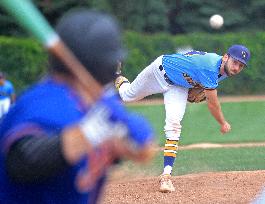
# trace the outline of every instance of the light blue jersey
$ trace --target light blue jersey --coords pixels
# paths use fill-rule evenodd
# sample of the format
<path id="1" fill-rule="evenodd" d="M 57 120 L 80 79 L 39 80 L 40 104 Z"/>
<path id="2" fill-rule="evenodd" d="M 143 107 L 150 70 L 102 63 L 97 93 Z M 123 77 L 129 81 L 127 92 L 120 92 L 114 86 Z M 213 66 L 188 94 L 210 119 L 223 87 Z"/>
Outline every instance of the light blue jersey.
<path id="1" fill-rule="evenodd" d="M 8 98 L 10 98 L 11 95 L 14 94 L 15 91 L 14 90 L 12 83 L 9 81 L 7 79 L 3 85 L 0 85 L 0 100 Z"/>
<path id="2" fill-rule="evenodd" d="M 219 73 L 222 60 L 222 56 L 220 56 L 214 53 L 209 53 L 198 51 L 192 51 L 185 54 L 180 54 L 164 55 L 162 61 L 162 65 L 169 79 L 176 85 L 188 88 L 192 88 L 195 86 L 199 85 L 207 89 L 213 89 L 217 88 L 219 81 L 220 81 L 227 77 L 226 75 L 220 76 Z"/>

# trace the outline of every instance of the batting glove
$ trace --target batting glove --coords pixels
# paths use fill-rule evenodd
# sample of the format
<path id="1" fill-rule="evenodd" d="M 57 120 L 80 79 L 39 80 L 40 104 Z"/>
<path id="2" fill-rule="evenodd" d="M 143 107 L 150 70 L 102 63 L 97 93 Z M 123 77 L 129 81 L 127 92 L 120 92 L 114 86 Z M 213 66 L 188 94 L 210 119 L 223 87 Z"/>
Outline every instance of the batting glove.
<path id="1" fill-rule="evenodd" d="M 137 114 L 128 112 L 122 103 L 117 95 L 117 92 L 113 89 L 109 89 L 111 90 L 106 91 L 104 95 L 91 109 L 86 115 L 83 119 L 80 124 L 80 128 L 83 133 L 90 143 L 94 146 L 96 146 L 106 140 L 114 137 L 118 137 L 122 138 L 127 136 L 130 141 L 138 148 L 142 147 L 151 140 L 153 136 L 153 132 L 151 127 L 147 120 L 143 117 Z"/>

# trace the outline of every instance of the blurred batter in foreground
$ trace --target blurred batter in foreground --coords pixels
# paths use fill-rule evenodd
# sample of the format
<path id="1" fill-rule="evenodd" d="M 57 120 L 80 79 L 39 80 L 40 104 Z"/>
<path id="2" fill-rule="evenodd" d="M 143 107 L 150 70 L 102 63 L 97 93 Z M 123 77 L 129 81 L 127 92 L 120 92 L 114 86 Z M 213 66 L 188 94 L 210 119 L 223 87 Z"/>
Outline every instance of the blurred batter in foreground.
<path id="1" fill-rule="evenodd" d="M 0 203 L 12 204 L 23 203 L 39 203 L 78 204 L 97 203 L 104 184 L 109 167 L 121 159 L 126 158 L 141 161 L 150 159 L 152 155 L 149 151 L 152 147 L 153 133 L 149 123 L 142 117 L 134 113 L 128 112 L 117 96 L 116 89 L 112 87 L 118 62 L 124 59 L 124 52 L 121 45 L 121 33 L 116 21 L 110 16 L 99 12 L 83 9 L 73 11 L 64 15 L 57 25 L 56 30 L 64 42 L 98 82 L 104 87 L 104 93 L 95 104 L 87 104 L 81 94 L 83 90 L 59 60 L 53 56 L 49 56 L 50 66 L 49 74 L 42 80 L 31 87 L 20 96 L 15 104 L 10 110 L 0 125 Z"/>

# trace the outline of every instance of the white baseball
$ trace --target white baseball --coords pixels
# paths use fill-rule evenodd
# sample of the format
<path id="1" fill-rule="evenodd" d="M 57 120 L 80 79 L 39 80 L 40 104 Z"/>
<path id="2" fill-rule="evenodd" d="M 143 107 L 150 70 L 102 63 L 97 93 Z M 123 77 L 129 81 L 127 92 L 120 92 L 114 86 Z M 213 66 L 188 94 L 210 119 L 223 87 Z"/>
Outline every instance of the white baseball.
<path id="1" fill-rule="evenodd" d="M 209 20 L 210 26 L 215 29 L 217 29 L 221 28 L 224 22 L 224 20 L 222 16 L 218 14 L 214 14 L 216 15 L 211 16 Z"/>

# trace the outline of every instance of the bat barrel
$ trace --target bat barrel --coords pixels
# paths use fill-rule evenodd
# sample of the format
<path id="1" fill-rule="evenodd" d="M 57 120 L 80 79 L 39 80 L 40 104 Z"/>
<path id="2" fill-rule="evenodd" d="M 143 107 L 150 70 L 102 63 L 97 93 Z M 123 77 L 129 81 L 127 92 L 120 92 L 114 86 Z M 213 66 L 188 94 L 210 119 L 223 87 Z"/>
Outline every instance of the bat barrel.
<path id="1" fill-rule="evenodd" d="M 1 0 L 0 2 L 2 6 L 3 7 L 12 15 L 16 18 L 19 23 L 20 24 L 28 31 L 34 35 L 37 39 L 47 47 L 52 45 L 52 44 L 57 42 L 59 39 L 58 35 L 56 33 L 43 16 L 34 6 L 29 0 Z"/>

